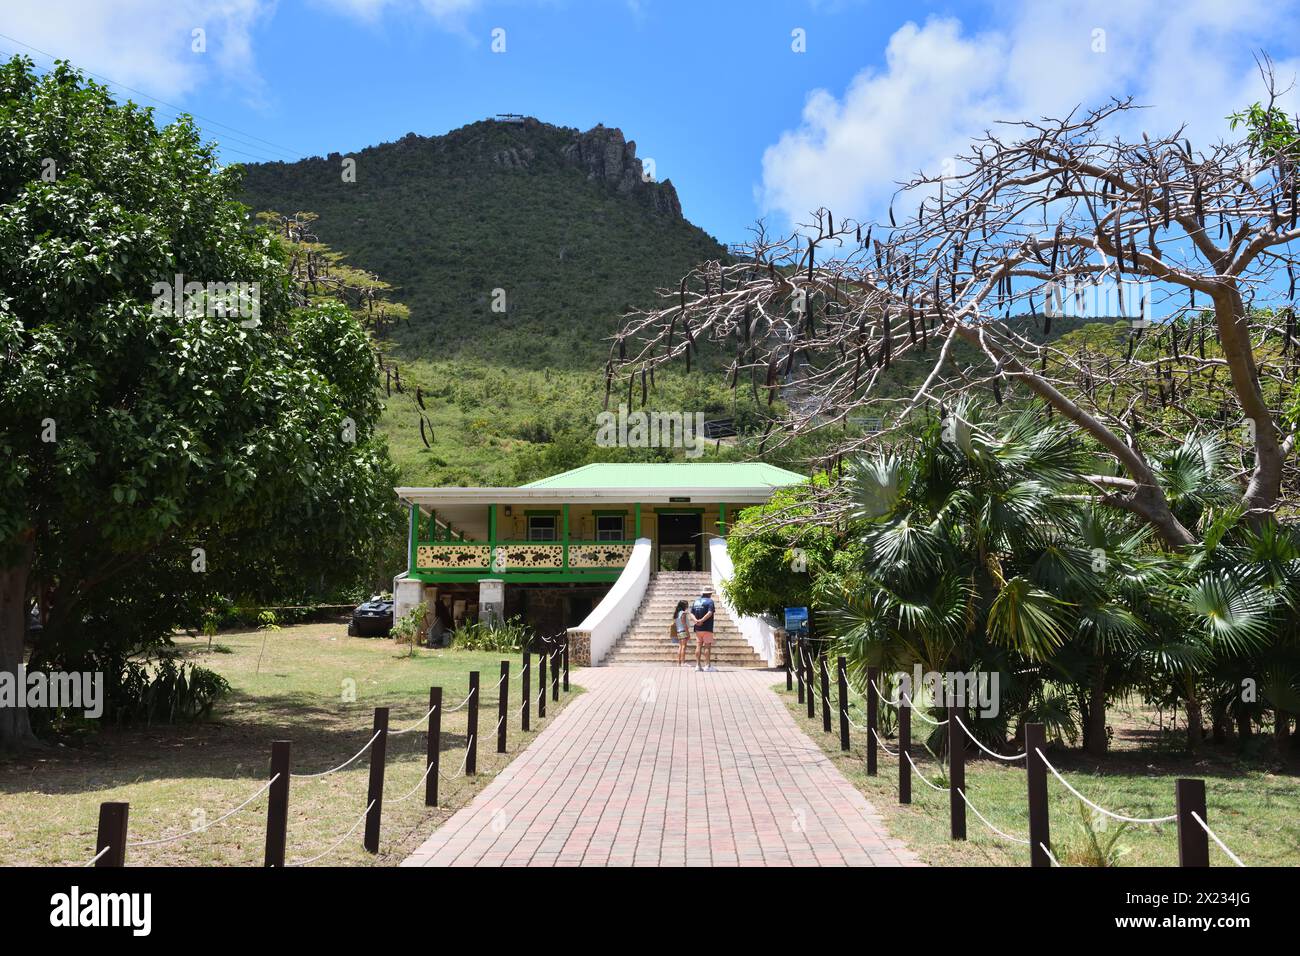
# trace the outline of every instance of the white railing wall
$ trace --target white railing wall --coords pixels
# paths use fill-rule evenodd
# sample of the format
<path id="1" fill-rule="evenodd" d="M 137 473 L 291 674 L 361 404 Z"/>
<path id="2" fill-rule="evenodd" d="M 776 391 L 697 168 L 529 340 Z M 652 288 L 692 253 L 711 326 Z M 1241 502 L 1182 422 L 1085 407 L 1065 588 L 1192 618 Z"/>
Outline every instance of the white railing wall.
<path id="1" fill-rule="evenodd" d="M 709 541 L 711 572 L 715 602 L 723 607 L 736 624 L 742 635 L 759 656 L 771 666 L 777 666 L 779 662 L 776 638 L 771 623 L 760 617 L 739 615 L 726 599 L 723 584 L 734 575 L 734 566 L 728 553 L 725 538 L 717 537 Z"/>
<path id="2" fill-rule="evenodd" d="M 638 538 L 635 543 L 631 556 L 622 573 L 601 601 L 578 626 L 567 631 L 571 636 L 580 633 L 589 636 L 591 666 L 600 665 L 635 618 L 651 577 L 652 544 L 650 538 Z"/>

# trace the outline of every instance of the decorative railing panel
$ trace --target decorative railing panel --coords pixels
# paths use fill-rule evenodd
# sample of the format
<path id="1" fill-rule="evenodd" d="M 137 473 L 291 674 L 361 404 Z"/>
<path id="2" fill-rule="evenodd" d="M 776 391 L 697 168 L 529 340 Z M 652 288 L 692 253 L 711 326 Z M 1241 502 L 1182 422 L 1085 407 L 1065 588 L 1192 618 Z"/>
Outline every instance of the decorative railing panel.
<path id="1" fill-rule="evenodd" d="M 565 568 L 565 545 L 561 542 L 497 542 L 494 547 L 486 543 L 426 542 L 417 545 L 416 568 L 424 570 L 477 571 L 494 573 L 529 571 L 559 571 Z M 567 567 L 574 570 L 618 569 L 627 565 L 635 545 L 631 542 L 571 542 L 567 547 L 568 556 Z"/>
<path id="2" fill-rule="evenodd" d="M 570 544 L 569 549 L 569 567 L 574 568 L 609 568 L 625 566 L 631 556 L 634 545 L 608 542 Z"/>
<path id="3" fill-rule="evenodd" d="M 439 543 L 417 546 L 417 567 L 422 568 L 446 570 L 467 569 L 488 569 L 491 561 L 491 550 L 489 546 L 458 543 Z"/>

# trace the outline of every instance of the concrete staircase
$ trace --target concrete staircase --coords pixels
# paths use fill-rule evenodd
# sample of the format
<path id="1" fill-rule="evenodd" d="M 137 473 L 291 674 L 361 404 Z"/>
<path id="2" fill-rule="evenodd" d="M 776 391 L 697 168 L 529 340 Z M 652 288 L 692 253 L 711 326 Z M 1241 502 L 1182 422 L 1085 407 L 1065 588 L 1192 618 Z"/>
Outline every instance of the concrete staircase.
<path id="1" fill-rule="evenodd" d="M 685 600 L 689 603 L 698 597 L 703 587 L 712 584 L 709 572 L 659 572 L 653 574 L 635 618 L 604 661 L 609 665 L 662 665 L 675 663 L 678 646 L 671 641 L 668 631 L 677 602 Z M 718 666 L 766 668 L 766 663 L 745 640 L 728 614 L 715 600 L 715 640 L 712 646 L 712 662 Z M 687 648 L 687 661 L 694 662 L 695 643 L 692 631 Z"/>

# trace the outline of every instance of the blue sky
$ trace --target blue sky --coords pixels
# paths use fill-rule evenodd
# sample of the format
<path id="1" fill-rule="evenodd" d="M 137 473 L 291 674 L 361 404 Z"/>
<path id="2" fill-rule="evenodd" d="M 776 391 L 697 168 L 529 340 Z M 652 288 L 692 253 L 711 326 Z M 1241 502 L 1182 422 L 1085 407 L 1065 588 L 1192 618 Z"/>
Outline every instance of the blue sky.
<path id="1" fill-rule="evenodd" d="M 825 203 L 843 215 L 880 216 L 896 180 L 943 160 L 979 131 L 1002 118 L 1058 112 L 1129 93 L 1153 107 L 1141 121 L 1163 129 L 1188 122 L 1194 135 L 1219 136 L 1226 112 L 1260 96 L 1252 54 L 1265 48 L 1288 80 L 1300 70 L 1300 19 L 1294 0 L 1186 1 L 1170 24 L 1157 0 L 1079 0 L 888 4 L 840 0 L 743 2 L 646 0 L 278 0 L 8 0 L 0 13 L 0 52 L 27 52 L 43 67 L 50 53 L 194 113 L 230 162 L 350 151 L 412 132 L 434 135 L 500 112 L 518 112 L 564 126 L 618 125 L 678 188 L 687 217 L 724 241 L 739 241 L 759 215 L 783 227 Z M 492 52 L 495 28 L 505 30 L 505 53 Z M 795 52 L 794 30 L 804 30 L 806 52 Z M 203 30 L 204 50 L 193 51 L 195 29 Z"/>

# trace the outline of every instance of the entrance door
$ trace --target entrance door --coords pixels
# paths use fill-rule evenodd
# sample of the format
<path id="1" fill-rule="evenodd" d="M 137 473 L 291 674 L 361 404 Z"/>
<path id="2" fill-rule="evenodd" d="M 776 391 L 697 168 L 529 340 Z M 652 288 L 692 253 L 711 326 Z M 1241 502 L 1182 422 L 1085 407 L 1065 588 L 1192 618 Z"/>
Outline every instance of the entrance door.
<path id="1" fill-rule="evenodd" d="M 702 514 L 698 512 L 686 513 L 657 513 L 658 560 L 656 566 L 658 570 L 674 571 L 685 568 L 683 554 L 690 563 L 690 571 L 702 570 L 703 541 L 702 528 Z"/>

